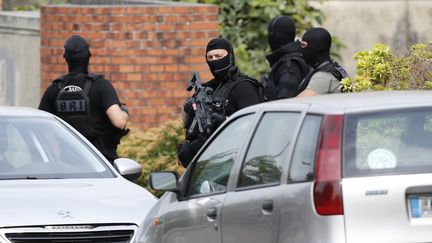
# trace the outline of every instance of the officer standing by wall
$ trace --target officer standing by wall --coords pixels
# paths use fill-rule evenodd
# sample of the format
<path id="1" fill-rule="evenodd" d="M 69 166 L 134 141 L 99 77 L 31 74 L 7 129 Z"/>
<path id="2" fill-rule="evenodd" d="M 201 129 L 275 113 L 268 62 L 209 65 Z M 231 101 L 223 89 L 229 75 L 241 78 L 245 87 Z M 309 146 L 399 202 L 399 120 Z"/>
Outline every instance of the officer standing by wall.
<path id="1" fill-rule="evenodd" d="M 309 72 L 309 68 L 303 59 L 300 41 L 294 41 L 296 33 L 296 27 L 294 21 L 290 18 L 286 16 L 277 16 L 270 21 L 268 25 L 268 43 L 271 49 L 272 53 L 266 57 L 271 67 L 271 71 L 262 78 L 262 82 L 264 86 L 266 100 L 272 100 L 284 98 L 289 98 L 297 96 L 299 92 L 297 87 L 303 79 Z"/>
<path id="2" fill-rule="evenodd" d="M 72 35 L 66 42 L 64 48 L 64 57 L 68 65 L 69 73 L 53 81 L 51 85 L 47 88 L 42 97 L 39 105 L 39 109 L 52 113 L 62 118 L 76 129 L 84 136 L 112 163 L 118 156 L 116 150 L 122 136 L 126 134 L 128 130 L 126 127 L 129 117 L 127 108 L 121 104 L 115 90 L 110 82 L 105 79 L 103 75 L 98 75 L 89 73 L 88 68 L 91 55 L 88 42 L 79 35 Z"/>
<path id="3" fill-rule="evenodd" d="M 297 96 L 311 96 L 323 94 L 340 93 L 340 80 L 349 76 L 347 72 L 335 62 L 332 61 L 330 57 L 331 39 L 331 35 L 325 28 L 317 27 L 306 31 L 302 37 L 302 43 L 301 41 L 303 55 L 306 63 L 314 69 L 305 78 L 299 86 L 299 91 L 302 92 Z"/>
<path id="4" fill-rule="evenodd" d="M 215 113 L 212 116 L 212 132 L 228 117 L 237 111 L 245 107 L 252 105 L 257 104 L 261 101 L 262 91 L 262 87 L 258 81 L 240 72 L 239 68 L 235 64 L 234 50 L 231 43 L 226 38 L 215 38 L 210 40 L 206 48 L 206 60 L 210 70 L 214 77 L 213 79 L 205 83 L 204 86 L 212 88 L 213 92 L 212 97 L 212 102 Z M 195 133 L 191 134 L 186 133 L 186 140 L 179 146 L 178 155 L 180 161 L 183 166 L 187 167 L 191 160 L 202 146 L 210 134 L 199 134 Z M 185 103 L 183 110 L 184 124 L 187 132 L 195 117 L 195 111 L 196 107 L 194 103 L 190 102 L 193 98 Z"/>

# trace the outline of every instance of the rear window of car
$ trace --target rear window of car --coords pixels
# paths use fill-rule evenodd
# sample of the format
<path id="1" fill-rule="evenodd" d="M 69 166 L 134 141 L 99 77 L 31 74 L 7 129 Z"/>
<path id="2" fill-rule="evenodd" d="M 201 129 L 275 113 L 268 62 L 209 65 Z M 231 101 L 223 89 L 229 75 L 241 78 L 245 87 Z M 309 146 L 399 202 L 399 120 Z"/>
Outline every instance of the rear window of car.
<path id="1" fill-rule="evenodd" d="M 347 115 L 345 119 L 343 146 L 343 172 L 345 177 L 397 174 L 421 173 L 432 172 L 432 108 L 404 109 Z"/>

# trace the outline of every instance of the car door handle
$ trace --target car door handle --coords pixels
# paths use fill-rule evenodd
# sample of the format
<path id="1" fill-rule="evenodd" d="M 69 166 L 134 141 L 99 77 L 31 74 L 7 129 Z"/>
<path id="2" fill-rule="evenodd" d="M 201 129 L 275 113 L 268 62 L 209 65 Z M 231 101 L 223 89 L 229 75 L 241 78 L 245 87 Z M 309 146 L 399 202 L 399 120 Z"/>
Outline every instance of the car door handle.
<path id="1" fill-rule="evenodd" d="M 208 218 L 211 219 L 215 219 L 217 216 L 217 209 L 214 207 L 210 208 L 208 208 L 207 213 Z"/>
<path id="2" fill-rule="evenodd" d="M 264 202 L 262 206 L 262 209 L 267 212 L 272 212 L 274 207 L 273 206 L 273 200 L 268 200 L 264 201 Z"/>

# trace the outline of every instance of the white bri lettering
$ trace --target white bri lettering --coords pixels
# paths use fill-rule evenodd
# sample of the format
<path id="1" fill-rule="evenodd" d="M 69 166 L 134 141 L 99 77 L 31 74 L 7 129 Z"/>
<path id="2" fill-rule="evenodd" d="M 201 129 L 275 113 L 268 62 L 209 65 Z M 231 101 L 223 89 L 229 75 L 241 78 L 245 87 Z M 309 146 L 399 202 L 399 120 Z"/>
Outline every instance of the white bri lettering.
<path id="1" fill-rule="evenodd" d="M 57 107 L 58 111 L 63 112 L 77 112 L 86 111 L 86 109 L 85 100 L 62 100 L 57 102 Z"/>

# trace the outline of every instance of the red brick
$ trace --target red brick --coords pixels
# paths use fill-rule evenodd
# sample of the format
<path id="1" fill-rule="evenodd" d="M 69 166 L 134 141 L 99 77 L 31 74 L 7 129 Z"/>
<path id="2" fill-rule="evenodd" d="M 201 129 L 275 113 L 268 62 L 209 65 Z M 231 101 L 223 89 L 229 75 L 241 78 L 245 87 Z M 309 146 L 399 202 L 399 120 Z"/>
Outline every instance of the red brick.
<path id="1" fill-rule="evenodd" d="M 165 15 L 164 18 L 164 22 L 169 22 L 167 23 L 172 22 L 178 22 L 178 15 Z"/>
<path id="2" fill-rule="evenodd" d="M 174 30 L 175 26 L 171 24 L 167 24 L 163 23 L 161 24 L 159 24 L 158 29 L 160 31 L 169 31 Z"/>
<path id="3" fill-rule="evenodd" d="M 142 80 L 142 75 L 138 73 L 129 73 L 131 74 L 126 74 L 127 80 L 132 81 L 138 81 Z"/>
<path id="4" fill-rule="evenodd" d="M 153 14 L 157 12 L 158 10 L 158 8 L 156 7 L 149 6 L 145 6 L 141 8 L 142 12 L 148 14 Z"/>
<path id="5" fill-rule="evenodd" d="M 173 7 L 161 6 L 163 7 L 159 7 L 158 9 L 158 13 L 160 14 L 173 13 L 175 12 Z"/>
<path id="6" fill-rule="evenodd" d="M 177 72 L 179 70 L 178 65 L 165 65 L 164 67 L 164 71 L 167 72 Z"/>
<path id="7" fill-rule="evenodd" d="M 111 7 L 109 13 L 110 14 L 114 15 L 118 15 L 123 14 L 127 12 L 127 7 L 121 6 L 114 6 L 116 7 Z"/>
<path id="8" fill-rule="evenodd" d="M 150 72 L 163 72 L 164 70 L 164 66 L 162 65 L 153 65 L 151 66 L 150 67 Z"/>

